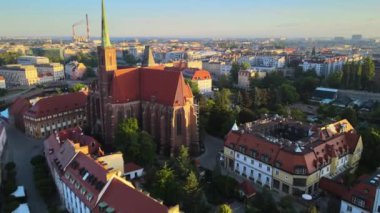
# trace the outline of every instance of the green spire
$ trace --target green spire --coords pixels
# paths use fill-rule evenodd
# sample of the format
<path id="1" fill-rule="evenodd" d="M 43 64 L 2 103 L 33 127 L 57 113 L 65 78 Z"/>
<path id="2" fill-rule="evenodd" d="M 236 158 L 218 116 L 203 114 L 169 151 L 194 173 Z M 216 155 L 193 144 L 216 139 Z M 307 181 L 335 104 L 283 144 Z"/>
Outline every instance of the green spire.
<path id="1" fill-rule="evenodd" d="M 110 41 L 110 39 L 108 31 L 108 24 L 107 24 L 105 8 L 104 4 L 104 0 L 102 0 L 102 47 L 111 47 L 112 45 Z"/>

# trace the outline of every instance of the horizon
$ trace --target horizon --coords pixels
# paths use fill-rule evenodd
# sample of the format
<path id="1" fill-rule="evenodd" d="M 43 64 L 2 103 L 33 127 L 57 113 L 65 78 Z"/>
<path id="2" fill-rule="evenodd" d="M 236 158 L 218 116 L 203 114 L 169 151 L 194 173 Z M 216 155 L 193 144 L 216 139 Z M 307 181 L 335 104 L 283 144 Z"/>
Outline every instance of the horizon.
<path id="1" fill-rule="evenodd" d="M 151 0 L 136 2 L 117 0 L 109 0 L 105 2 L 111 37 L 116 38 L 134 37 L 173 38 L 278 38 L 284 37 L 289 38 L 333 38 L 339 36 L 350 38 L 354 34 L 361 34 L 366 38 L 380 38 L 380 29 L 376 26 L 380 25 L 380 19 L 376 8 L 380 8 L 380 2 L 376 0 L 364 0 L 359 3 L 353 0 L 332 2 L 327 0 L 309 2 L 298 0 L 293 0 L 289 3 L 284 0 L 272 0 L 268 2 L 257 2 L 246 0 L 231 2 L 227 0 L 211 0 L 206 2 L 199 0 L 189 0 L 185 2 L 175 2 L 171 0 L 164 0 L 159 2 Z M 0 14 L 0 20 L 12 20 L 12 22 L 0 21 L 1 32 L 0 37 L 71 37 L 71 28 L 73 24 L 85 19 L 85 15 L 89 14 L 90 26 L 90 34 L 92 38 L 100 37 L 100 0 L 83 0 L 79 2 L 59 0 L 52 2 L 45 0 L 34 1 L 20 0 L 3 2 L 4 12 Z M 78 35 L 85 35 L 85 25 L 75 28 Z"/>

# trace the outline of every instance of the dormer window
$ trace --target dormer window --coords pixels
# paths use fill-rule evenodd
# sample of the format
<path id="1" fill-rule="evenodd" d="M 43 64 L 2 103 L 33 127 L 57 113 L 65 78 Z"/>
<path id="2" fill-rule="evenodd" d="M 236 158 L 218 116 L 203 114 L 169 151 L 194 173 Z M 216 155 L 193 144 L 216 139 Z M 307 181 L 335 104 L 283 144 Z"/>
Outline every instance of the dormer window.
<path id="1" fill-rule="evenodd" d="M 296 174 L 300 175 L 304 175 L 308 172 L 307 171 L 306 167 L 302 166 L 296 166 L 294 171 L 295 173 Z"/>

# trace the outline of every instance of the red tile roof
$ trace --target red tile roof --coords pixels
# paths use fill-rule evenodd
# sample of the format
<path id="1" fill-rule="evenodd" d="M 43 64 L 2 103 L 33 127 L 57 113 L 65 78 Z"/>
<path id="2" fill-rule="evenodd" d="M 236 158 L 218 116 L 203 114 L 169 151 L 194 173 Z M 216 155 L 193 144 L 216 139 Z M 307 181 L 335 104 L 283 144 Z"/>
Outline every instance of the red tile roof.
<path id="1" fill-rule="evenodd" d="M 247 198 L 249 198 L 255 195 L 256 195 L 256 190 L 250 182 L 246 180 L 245 180 L 239 184 L 240 191 L 241 190 L 242 190 Z"/>
<path id="2" fill-rule="evenodd" d="M 126 173 L 139 170 L 142 169 L 143 169 L 143 168 L 136 164 L 132 162 L 128 162 L 130 163 L 126 163 L 124 167 L 124 172 Z"/>
<path id="3" fill-rule="evenodd" d="M 0 80 L 3 81 L 6 79 L 4 77 L 0 75 Z"/>
<path id="4" fill-rule="evenodd" d="M 156 213 L 167 213 L 168 209 L 165 205 L 161 204 L 155 200 L 154 200 L 143 193 L 133 188 L 125 183 L 119 177 L 114 177 L 111 182 L 107 187 L 104 193 L 100 199 L 98 205 L 102 202 L 108 203 L 107 205 L 115 210 L 115 212 L 120 212 L 143 213 L 153 212 Z"/>
<path id="5" fill-rule="evenodd" d="M 141 68 L 133 68 L 114 71 L 111 89 L 111 94 L 114 103 L 121 103 L 138 100 L 151 101 L 155 101 L 161 104 L 170 106 L 179 105 L 184 105 L 186 98 L 192 98 L 193 96 L 190 87 L 185 83 L 181 72 L 168 71 L 167 72 L 163 66 L 155 66 L 157 67 Z"/>
<path id="6" fill-rule="evenodd" d="M 209 72 L 205 70 L 197 70 L 196 72 L 195 70 L 194 76 L 193 74 L 192 80 L 202 80 L 211 79 L 211 76 Z"/>
<path id="7" fill-rule="evenodd" d="M 77 92 L 75 93 L 71 93 L 60 95 L 44 98 L 40 100 L 31 108 L 26 112 L 26 115 L 37 118 L 55 114 L 65 112 L 71 110 L 82 108 L 86 107 L 87 101 L 87 96 L 85 93 L 81 92 Z"/>
<path id="8" fill-rule="evenodd" d="M 32 106 L 28 100 L 24 98 L 17 98 L 12 104 L 9 110 L 9 113 L 12 115 L 18 115 L 23 114 L 26 110 Z"/>

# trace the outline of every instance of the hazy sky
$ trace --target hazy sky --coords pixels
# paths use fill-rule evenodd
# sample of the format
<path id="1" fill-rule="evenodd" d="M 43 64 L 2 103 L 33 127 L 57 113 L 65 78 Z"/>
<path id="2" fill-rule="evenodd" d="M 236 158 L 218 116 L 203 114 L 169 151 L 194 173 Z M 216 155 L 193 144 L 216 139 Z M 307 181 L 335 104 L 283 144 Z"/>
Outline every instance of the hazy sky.
<path id="1" fill-rule="evenodd" d="M 167 36 L 180 37 L 264 37 L 268 36 L 309 37 L 350 36 L 355 33 L 362 34 L 367 37 L 380 37 L 380 0 L 106 0 L 106 6 L 110 32 L 111 36 L 152 36 L 163 37 Z M 90 18 L 91 36 L 100 36 L 100 0 L 1 0 L 0 7 L 0 36 L 71 36 L 71 24 L 85 19 L 85 14 L 88 13 Z M 86 27 L 82 26 L 76 30 L 84 34 Z"/>

